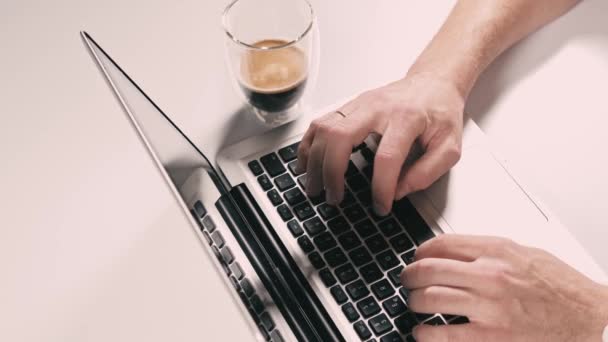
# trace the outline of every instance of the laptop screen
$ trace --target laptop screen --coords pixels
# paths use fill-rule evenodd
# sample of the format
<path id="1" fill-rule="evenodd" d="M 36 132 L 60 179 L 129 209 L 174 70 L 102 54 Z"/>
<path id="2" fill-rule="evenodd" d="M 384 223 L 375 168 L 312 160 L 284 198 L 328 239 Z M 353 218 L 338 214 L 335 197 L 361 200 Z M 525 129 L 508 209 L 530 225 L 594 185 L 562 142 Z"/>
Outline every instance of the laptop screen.
<path id="1" fill-rule="evenodd" d="M 121 103 L 143 134 L 148 143 L 178 188 L 182 184 L 195 168 L 203 168 L 215 176 L 218 176 L 213 167 L 202 151 L 187 138 L 180 129 L 144 92 L 118 65 L 87 33 L 82 33 L 83 38 L 98 61 Z M 222 186 L 216 182 L 220 191 Z"/>

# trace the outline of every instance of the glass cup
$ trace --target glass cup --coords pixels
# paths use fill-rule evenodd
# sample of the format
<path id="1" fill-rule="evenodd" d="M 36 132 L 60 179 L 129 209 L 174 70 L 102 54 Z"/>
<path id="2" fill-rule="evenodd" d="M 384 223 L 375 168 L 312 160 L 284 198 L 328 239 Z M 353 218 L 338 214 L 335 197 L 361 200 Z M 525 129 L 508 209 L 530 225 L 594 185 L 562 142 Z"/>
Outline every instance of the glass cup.
<path id="1" fill-rule="evenodd" d="M 235 0 L 225 8 L 222 20 L 226 36 L 226 60 L 233 76 L 234 84 L 247 103 L 253 107 L 253 111 L 261 121 L 270 126 L 278 126 L 293 120 L 302 112 L 301 101 L 316 79 L 318 66 L 318 32 L 312 7 L 307 0 Z"/>

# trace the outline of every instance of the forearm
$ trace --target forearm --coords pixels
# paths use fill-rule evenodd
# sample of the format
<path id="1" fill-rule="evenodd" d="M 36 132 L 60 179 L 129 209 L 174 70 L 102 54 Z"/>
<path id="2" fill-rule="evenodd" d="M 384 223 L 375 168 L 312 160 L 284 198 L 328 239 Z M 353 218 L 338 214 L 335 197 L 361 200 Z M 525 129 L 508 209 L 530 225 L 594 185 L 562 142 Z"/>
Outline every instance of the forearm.
<path id="1" fill-rule="evenodd" d="M 408 74 L 426 72 L 453 81 L 465 99 L 478 77 L 488 65 L 506 49 L 527 35 L 566 12 L 580 0 L 459 0 L 442 27 L 411 68 Z"/>

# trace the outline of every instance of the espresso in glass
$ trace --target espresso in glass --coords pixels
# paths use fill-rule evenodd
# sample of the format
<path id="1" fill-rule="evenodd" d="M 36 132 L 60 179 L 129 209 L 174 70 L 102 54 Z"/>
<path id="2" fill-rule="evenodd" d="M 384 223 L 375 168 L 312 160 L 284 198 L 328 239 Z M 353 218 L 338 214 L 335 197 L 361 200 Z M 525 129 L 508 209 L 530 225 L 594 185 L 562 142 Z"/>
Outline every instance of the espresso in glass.
<path id="1" fill-rule="evenodd" d="M 308 60 L 306 54 L 295 45 L 284 47 L 290 43 L 279 39 L 265 39 L 252 44 L 258 49 L 250 49 L 241 56 L 240 75 L 239 83 L 249 102 L 255 107 L 268 112 L 279 112 L 287 110 L 296 104 L 304 92 L 307 80 L 307 70 Z"/>

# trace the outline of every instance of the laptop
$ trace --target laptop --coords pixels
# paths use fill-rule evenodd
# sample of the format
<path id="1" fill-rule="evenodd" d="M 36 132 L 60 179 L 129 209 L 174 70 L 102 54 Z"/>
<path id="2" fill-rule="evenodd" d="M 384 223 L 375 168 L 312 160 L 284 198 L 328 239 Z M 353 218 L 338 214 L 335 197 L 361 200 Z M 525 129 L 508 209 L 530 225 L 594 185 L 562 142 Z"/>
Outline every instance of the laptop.
<path id="1" fill-rule="evenodd" d="M 554 216 L 517 181 L 474 122 L 468 120 L 465 126 L 463 157 L 457 166 L 430 188 L 396 202 L 391 213 L 385 217 L 377 217 L 371 209 L 370 181 L 377 142 L 369 138 L 353 149 L 346 176 L 346 193 L 344 201 L 336 208 L 327 204 L 323 195 L 311 198 L 304 192 L 305 174 L 298 174 L 295 169 L 297 145 L 309 123 L 303 119 L 224 148 L 212 162 L 178 127 L 86 32 L 81 32 L 82 38 L 123 108 L 129 120 L 175 196 L 215 267 L 208 275 L 210 282 L 219 282 L 229 289 L 231 300 L 220 304 L 238 306 L 237 314 L 227 317 L 217 317 L 217 324 L 228 324 L 230 329 L 245 331 L 251 340 L 272 341 L 414 341 L 411 332 L 415 325 L 467 324 L 467 318 L 439 313 L 415 313 L 408 308 L 408 291 L 399 283 L 399 275 L 404 266 L 412 262 L 416 247 L 437 235 L 453 233 L 504 236 L 525 244 L 547 249 L 596 280 L 606 280 L 605 274 Z M 311 114 L 322 114 L 339 106 L 338 102 Z M 213 312 L 215 302 L 200 310 Z"/>

